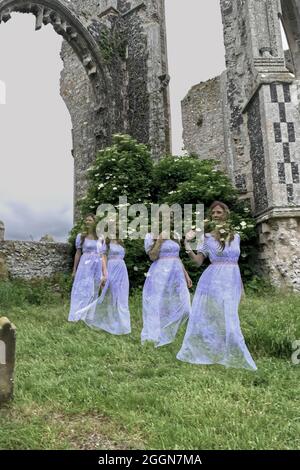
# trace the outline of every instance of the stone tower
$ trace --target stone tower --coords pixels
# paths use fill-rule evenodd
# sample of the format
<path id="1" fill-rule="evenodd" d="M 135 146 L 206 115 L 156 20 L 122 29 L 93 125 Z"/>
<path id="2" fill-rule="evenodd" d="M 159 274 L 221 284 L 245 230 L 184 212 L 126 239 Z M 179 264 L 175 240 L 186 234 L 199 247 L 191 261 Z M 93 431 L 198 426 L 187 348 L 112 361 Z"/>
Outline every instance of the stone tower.
<path id="1" fill-rule="evenodd" d="M 280 20 L 282 20 L 291 42 L 295 46 L 300 30 L 295 29 L 295 22 L 299 25 L 300 1 L 286 0 L 246 0 L 221 1 L 226 52 L 227 78 L 227 99 L 229 110 L 228 121 L 229 135 L 228 148 L 233 164 L 233 171 L 236 183 L 251 198 L 260 238 L 260 266 L 263 272 L 267 273 L 275 284 L 282 286 L 287 285 L 300 291 L 300 182 L 299 178 L 300 150 L 299 77 L 296 70 L 299 63 L 299 50 L 294 54 L 295 74 L 291 74 L 286 66 L 280 31 Z"/>
<path id="2" fill-rule="evenodd" d="M 74 207 L 75 220 L 78 215 L 77 202 L 86 192 L 86 170 L 94 161 L 96 150 L 108 145 L 113 133 L 128 133 L 141 142 L 151 144 L 153 158 L 157 159 L 162 155 L 170 152 L 170 123 L 167 56 L 164 0 L 72 0 L 0 0 L 0 22 L 7 22 L 11 17 L 12 12 L 33 13 L 36 17 L 36 30 L 50 23 L 58 34 L 62 35 L 64 39 L 61 52 L 64 68 L 61 75 L 61 94 L 70 112 L 72 123 L 74 170 Z"/>
<path id="3" fill-rule="evenodd" d="M 221 161 L 221 165 L 232 179 L 243 198 L 249 199 L 256 219 L 260 240 L 259 270 L 268 275 L 275 285 L 291 287 L 300 292 L 300 181 L 299 177 L 300 155 L 300 59 L 299 45 L 300 31 L 300 0 L 220 0 L 224 31 L 224 39 L 226 54 L 226 71 L 219 77 L 193 87 L 183 102 L 184 139 L 187 150 L 195 152 L 204 158 L 217 156 Z M 284 26 L 290 46 L 291 60 L 286 61 L 281 38 L 280 21 Z M 211 135 L 218 136 L 215 140 Z"/>

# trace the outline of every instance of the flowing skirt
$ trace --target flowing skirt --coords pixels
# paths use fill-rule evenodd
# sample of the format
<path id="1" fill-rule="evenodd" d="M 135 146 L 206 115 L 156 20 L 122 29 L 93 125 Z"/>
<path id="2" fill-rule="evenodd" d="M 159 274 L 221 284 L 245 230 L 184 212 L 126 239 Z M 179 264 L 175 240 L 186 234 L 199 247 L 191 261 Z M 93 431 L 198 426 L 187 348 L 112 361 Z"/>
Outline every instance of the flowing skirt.
<path id="1" fill-rule="evenodd" d="M 245 343 L 240 326 L 238 311 L 243 286 L 238 265 L 215 265 L 211 264 L 203 273 L 199 280 L 192 305 L 192 309 L 187 329 L 182 346 L 177 356 L 179 360 L 195 364 L 221 364 L 227 367 L 244 368 L 253 370 L 257 369 Z"/>
<path id="2" fill-rule="evenodd" d="M 128 302 L 129 296 L 129 282 L 127 268 L 124 260 L 119 259 L 108 260 L 108 279 L 105 286 L 102 291 L 101 295 L 91 304 L 77 312 L 77 320 L 82 320 L 91 328 L 103 330 L 112 334 L 119 335 L 131 333 L 130 314 Z"/>
<path id="3" fill-rule="evenodd" d="M 162 346 L 173 342 L 180 326 L 189 316 L 191 307 L 190 300 L 190 295 L 187 286 L 183 270 L 182 264 L 179 258 L 161 258 L 152 263 L 147 275 L 143 290 L 143 327 L 141 335 L 141 342 L 150 341 L 154 342 L 156 347 Z"/>
<path id="4" fill-rule="evenodd" d="M 98 253 L 83 253 L 80 260 L 73 283 L 71 294 L 71 302 L 68 321 L 76 321 L 77 312 L 91 303 L 98 297 L 102 272 L 102 261 Z"/>

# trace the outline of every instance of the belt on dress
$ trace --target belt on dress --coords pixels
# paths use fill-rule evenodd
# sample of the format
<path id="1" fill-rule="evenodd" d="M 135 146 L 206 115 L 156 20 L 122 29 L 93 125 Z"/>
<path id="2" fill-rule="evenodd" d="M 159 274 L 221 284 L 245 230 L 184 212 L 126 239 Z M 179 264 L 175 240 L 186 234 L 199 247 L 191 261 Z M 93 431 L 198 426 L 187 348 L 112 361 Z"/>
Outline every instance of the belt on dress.
<path id="1" fill-rule="evenodd" d="M 123 259 L 123 256 L 121 255 L 109 255 L 108 258 L 108 260 L 113 259 Z"/>
<path id="2" fill-rule="evenodd" d="M 219 260 L 215 260 L 210 263 L 212 264 L 231 264 L 238 265 L 238 262 L 234 261 Z"/>
<path id="3" fill-rule="evenodd" d="M 179 259 L 179 256 L 160 256 L 158 259 L 158 260 L 165 259 Z"/>

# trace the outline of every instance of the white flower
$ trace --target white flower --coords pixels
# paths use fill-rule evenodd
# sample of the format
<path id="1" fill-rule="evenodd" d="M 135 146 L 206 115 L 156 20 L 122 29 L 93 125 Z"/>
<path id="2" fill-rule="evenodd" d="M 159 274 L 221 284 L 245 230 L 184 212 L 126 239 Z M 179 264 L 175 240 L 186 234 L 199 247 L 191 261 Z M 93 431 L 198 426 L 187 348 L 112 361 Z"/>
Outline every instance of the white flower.
<path id="1" fill-rule="evenodd" d="M 133 271 L 138 271 L 139 268 L 136 266 L 135 265 L 133 269 L 135 270 Z"/>
<path id="2" fill-rule="evenodd" d="M 220 233 L 222 233 L 222 234 L 227 232 L 223 229 L 220 229 Z"/>
<path id="3" fill-rule="evenodd" d="M 240 224 L 242 227 L 246 227 L 247 225 L 248 224 L 244 221 L 241 221 Z"/>
<path id="4" fill-rule="evenodd" d="M 113 187 L 113 190 L 117 190 L 118 188 L 117 187 Z"/>
<path id="5" fill-rule="evenodd" d="M 98 187 L 98 189 L 102 189 L 104 186 L 104 185 L 102 182 Z"/>

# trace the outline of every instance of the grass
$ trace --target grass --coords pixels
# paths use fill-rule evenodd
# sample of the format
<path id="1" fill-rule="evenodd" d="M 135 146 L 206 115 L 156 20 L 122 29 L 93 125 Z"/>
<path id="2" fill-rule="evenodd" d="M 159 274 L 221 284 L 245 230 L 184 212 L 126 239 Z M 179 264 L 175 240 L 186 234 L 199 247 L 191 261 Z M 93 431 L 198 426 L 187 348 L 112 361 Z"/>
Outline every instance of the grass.
<path id="1" fill-rule="evenodd" d="M 221 366 L 196 366 L 182 363 L 174 358 L 181 345 L 184 328 L 172 345 L 157 349 L 150 344 L 141 347 L 139 336 L 141 329 L 141 299 L 139 291 L 131 296 L 132 332 L 130 336 L 118 337 L 89 329 L 82 323 L 67 323 L 69 305 L 67 296 L 58 296 L 55 301 L 42 305 L 40 297 L 33 296 L 34 302 L 26 301 L 21 305 L 13 301 L 13 294 L 6 295 L 0 314 L 7 316 L 17 327 L 17 351 L 14 400 L 0 409 L 0 449 L 295 449 L 300 447 L 299 375 L 300 367 L 291 363 L 292 341 L 300 338 L 300 295 L 284 295 L 280 292 L 264 295 L 248 294 L 241 304 L 240 313 L 241 322 L 246 341 L 258 367 L 258 372 L 225 368 Z"/>

